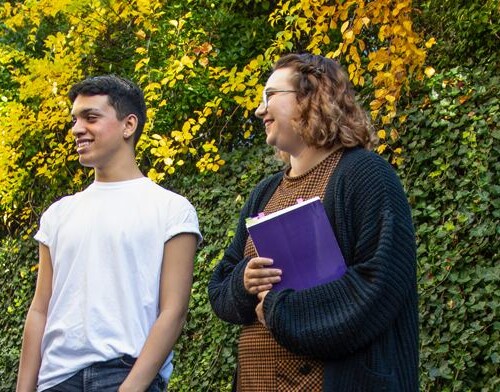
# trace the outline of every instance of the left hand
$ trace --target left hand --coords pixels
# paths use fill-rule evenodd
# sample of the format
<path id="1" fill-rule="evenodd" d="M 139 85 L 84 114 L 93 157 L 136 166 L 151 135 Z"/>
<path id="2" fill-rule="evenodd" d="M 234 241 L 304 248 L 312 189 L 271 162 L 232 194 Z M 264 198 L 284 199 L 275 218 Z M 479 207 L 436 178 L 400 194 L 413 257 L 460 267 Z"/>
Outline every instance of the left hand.
<path id="1" fill-rule="evenodd" d="M 269 292 L 269 290 L 265 291 L 263 291 L 259 293 L 258 293 L 257 297 L 258 295 L 259 302 L 255 309 L 256 314 L 258 319 L 260 323 L 266 326 L 266 322 L 265 321 L 263 305 L 265 297 Z"/>

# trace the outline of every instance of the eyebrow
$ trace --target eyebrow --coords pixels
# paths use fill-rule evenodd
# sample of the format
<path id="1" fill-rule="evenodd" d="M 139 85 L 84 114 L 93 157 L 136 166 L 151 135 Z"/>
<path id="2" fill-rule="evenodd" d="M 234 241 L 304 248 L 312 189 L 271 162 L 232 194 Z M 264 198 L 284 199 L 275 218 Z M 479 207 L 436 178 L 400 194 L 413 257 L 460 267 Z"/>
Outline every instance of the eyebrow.
<path id="1" fill-rule="evenodd" d="M 99 114 L 100 112 L 100 110 L 96 108 L 85 108 L 76 113 L 72 111 L 70 115 L 74 117 L 79 116 L 85 116 L 91 113 Z"/>

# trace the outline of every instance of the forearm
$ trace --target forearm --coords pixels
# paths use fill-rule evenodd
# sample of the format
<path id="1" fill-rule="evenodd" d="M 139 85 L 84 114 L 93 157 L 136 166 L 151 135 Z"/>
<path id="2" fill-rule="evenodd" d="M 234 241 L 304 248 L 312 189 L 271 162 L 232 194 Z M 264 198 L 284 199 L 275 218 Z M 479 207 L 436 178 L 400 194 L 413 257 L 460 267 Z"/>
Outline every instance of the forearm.
<path id="1" fill-rule="evenodd" d="M 208 289 L 209 297 L 212 308 L 217 316 L 223 320 L 235 324 L 248 324 L 254 321 L 256 317 L 254 309 L 258 302 L 256 295 L 247 293 L 244 287 L 243 278 L 244 269 L 247 263 L 247 259 L 243 259 L 235 266 L 231 266 L 230 272 L 227 266 L 232 265 L 224 260 L 217 266 L 209 283 Z"/>
<path id="2" fill-rule="evenodd" d="M 18 372 L 17 387 L 17 392 L 32 392 L 36 390 L 37 382 L 41 361 L 41 343 L 46 321 L 46 315 L 30 308 L 27 315 L 23 337 L 23 341 Z"/>
<path id="3" fill-rule="evenodd" d="M 119 389 L 120 392 L 131 391 L 146 391 L 149 386 L 161 368 L 170 352 L 171 352 L 182 330 L 186 316 L 186 311 L 164 310 L 159 316 L 152 328 L 137 360 L 128 376 Z"/>
<path id="4" fill-rule="evenodd" d="M 317 358 L 338 359 L 365 347 L 386 331 L 400 315 L 401 311 L 416 299 L 414 264 L 415 258 L 411 242 L 412 234 L 410 230 L 405 230 L 400 226 L 394 230 L 407 246 L 402 245 L 396 250 L 392 245 L 395 232 L 387 233 L 385 229 L 380 230 L 381 241 L 373 255 L 349 268 L 347 272 L 341 279 L 301 292 L 286 291 L 270 292 L 266 297 L 263 305 L 266 324 L 277 341 L 285 347 L 299 354 L 310 355 Z"/>

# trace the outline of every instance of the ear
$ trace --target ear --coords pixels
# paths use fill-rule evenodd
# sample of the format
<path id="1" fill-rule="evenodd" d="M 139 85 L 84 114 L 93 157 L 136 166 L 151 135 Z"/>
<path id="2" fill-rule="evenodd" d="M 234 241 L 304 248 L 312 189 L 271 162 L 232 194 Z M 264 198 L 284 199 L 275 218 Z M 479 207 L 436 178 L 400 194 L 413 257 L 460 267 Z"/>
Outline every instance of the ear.
<path id="1" fill-rule="evenodd" d="M 123 121 L 124 127 L 123 131 L 123 135 L 125 139 L 128 139 L 133 136 L 137 128 L 138 124 L 138 119 L 136 115 L 134 114 L 128 114 Z"/>

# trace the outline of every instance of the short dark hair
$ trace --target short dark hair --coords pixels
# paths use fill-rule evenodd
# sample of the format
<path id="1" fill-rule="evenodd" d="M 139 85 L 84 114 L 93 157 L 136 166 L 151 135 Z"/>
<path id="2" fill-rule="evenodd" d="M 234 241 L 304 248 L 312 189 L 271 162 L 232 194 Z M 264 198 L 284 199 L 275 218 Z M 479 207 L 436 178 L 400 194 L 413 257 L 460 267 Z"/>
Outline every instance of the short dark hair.
<path id="1" fill-rule="evenodd" d="M 130 114 L 136 115 L 138 119 L 138 123 L 137 128 L 134 134 L 134 144 L 137 144 L 145 125 L 146 119 L 146 106 L 142 90 L 135 84 L 129 80 L 115 75 L 105 75 L 101 76 L 89 77 L 82 81 L 72 86 L 68 94 L 70 100 L 73 104 L 78 95 L 86 96 L 101 95 L 107 95 L 109 103 L 115 110 L 119 120 L 121 120 Z"/>
<path id="2" fill-rule="evenodd" d="M 297 95 L 300 117 L 295 121 L 295 127 L 302 136 L 307 144 L 311 146 L 329 148 L 335 145 L 340 145 L 347 147 L 362 146 L 369 149 L 376 143 L 377 138 L 368 116 L 355 99 L 355 93 L 347 75 L 338 62 L 332 59 L 307 53 L 297 54 L 292 53 L 282 57 L 274 64 L 273 71 L 283 68 L 291 68 L 294 72 L 292 79 Z"/>

